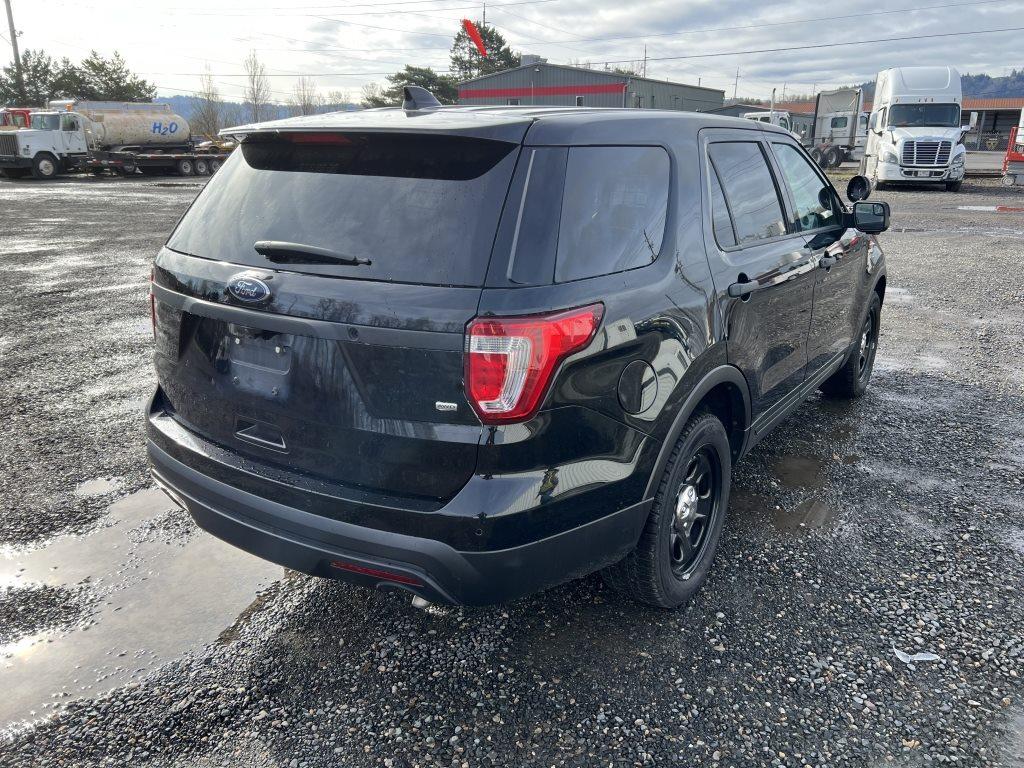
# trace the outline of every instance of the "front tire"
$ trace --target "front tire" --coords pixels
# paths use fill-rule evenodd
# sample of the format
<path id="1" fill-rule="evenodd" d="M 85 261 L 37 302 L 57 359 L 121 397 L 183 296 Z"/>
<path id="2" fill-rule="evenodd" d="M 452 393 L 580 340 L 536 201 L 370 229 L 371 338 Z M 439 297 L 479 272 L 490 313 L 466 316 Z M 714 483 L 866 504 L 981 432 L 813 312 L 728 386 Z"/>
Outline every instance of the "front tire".
<path id="1" fill-rule="evenodd" d="M 709 573 L 716 551 L 727 507 L 731 478 L 731 451 L 727 433 L 720 420 L 710 413 L 698 413 L 688 421 L 677 441 L 661 479 L 653 506 L 636 548 L 620 562 L 606 569 L 603 576 L 614 589 L 640 602 L 663 608 L 676 608 L 688 602 L 698 591 Z"/>
<path id="2" fill-rule="evenodd" d="M 56 157 L 49 153 L 42 152 L 36 155 L 33 160 L 32 169 L 32 174 L 36 179 L 47 180 L 55 178 L 60 172 L 60 165 Z"/>
<path id="3" fill-rule="evenodd" d="M 820 387 L 821 391 L 830 396 L 845 399 L 854 399 L 864 395 L 871 378 L 879 338 L 881 301 L 878 293 L 872 292 L 872 297 L 856 343 L 840 369 L 822 383 Z"/>
<path id="4" fill-rule="evenodd" d="M 957 192 L 961 191 L 962 183 L 962 179 L 955 181 L 945 183 L 945 187 L 946 191 Z"/>

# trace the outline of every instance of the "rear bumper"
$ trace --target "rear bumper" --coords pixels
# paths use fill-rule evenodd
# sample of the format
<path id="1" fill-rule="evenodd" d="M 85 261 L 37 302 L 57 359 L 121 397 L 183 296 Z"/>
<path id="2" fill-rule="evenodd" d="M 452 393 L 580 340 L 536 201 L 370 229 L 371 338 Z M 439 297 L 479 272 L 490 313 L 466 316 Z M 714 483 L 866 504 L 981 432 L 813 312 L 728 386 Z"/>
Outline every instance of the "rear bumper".
<path id="1" fill-rule="evenodd" d="M 463 552 L 435 540 L 364 527 L 306 512 L 247 492 L 207 476 L 178 461 L 150 440 L 147 448 L 153 475 L 159 485 L 188 510 L 200 527 L 228 543 L 267 560 L 310 575 L 339 579 L 370 587 L 405 590 L 436 603 L 483 605 L 505 602 L 594 571 L 619 559 L 635 547 L 651 505 L 644 501 L 576 528 L 511 549 Z"/>

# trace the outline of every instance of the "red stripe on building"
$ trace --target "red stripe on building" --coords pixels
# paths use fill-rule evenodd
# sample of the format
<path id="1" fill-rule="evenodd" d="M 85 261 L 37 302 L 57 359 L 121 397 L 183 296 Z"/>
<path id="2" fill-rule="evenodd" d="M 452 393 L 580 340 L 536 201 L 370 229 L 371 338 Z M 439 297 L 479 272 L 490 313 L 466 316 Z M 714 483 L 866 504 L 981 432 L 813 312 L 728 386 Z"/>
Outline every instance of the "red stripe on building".
<path id="1" fill-rule="evenodd" d="M 600 94 L 605 93 L 623 93 L 626 87 L 625 83 L 567 86 L 548 86 L 509 88 L 475 89 L 460 89 L 459 94 L 460 99 L 517 97 L 573 95 Z"/>

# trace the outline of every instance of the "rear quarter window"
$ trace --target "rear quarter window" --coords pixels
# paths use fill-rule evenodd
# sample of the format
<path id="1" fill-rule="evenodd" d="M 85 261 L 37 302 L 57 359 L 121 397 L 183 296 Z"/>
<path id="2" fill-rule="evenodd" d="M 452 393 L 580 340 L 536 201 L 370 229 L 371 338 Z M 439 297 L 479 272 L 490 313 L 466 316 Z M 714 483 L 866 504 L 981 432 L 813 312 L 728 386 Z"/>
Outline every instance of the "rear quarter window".
<path id="1" fill-rule="evenodd" d="M 564 282 L 619 272 L 649 264 L 658 257 L 664 237 L 669 193 L 670 163 L 668 153 L 662 147 L 571 147 L 568 152 L 556 250 L 555 282 Z"/>

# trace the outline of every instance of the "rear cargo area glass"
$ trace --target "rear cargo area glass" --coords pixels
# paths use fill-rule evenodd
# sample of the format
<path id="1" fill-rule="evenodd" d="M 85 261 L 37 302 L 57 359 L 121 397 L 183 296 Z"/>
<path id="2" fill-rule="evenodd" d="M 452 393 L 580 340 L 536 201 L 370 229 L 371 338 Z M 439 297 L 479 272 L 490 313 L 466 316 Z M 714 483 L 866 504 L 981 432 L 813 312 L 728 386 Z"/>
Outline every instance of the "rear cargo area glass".
<path id="1" fill-rule="evenodd" d="M 518 144 L 450 135 L 365 133 L 298 133 L 249 136 L 204 189 L 168 241 L 168 248 L 189 255 L 263 268 L 275 268 L 347 278 L 437 285 L 482 286 L 498 222 L 515 164 Z M 283 241 L 326 249 L 354 259 L 369 260 L 369 264 L 290 263 L 279 267 L 254 250 L 255 241 Z"/>

